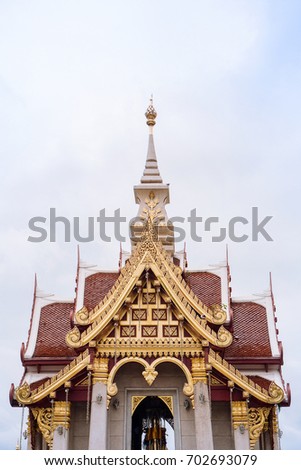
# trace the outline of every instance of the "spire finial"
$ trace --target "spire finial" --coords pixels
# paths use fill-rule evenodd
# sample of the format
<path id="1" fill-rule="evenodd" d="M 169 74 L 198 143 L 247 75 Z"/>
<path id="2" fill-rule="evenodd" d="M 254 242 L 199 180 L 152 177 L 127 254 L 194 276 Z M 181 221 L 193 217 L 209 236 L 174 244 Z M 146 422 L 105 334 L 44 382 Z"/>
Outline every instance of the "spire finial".
<path id="1" fill-rule="evenodd" d="M 157 116 L 157 113 L 153 105 L 153 95 L 152 96 L 151 94 L 150 103 L 146 111 L 145 115 L 147 119 L 147 124 L 151 129 L 156 123 L 156 121 L 155 120 Z"/>
<path id="2" fill-rule="evenodd" d="M 145 167 L 142 178 L 141 179 L 141 183 L 145 183 L 149 184 L 156 183 L 162 183 L 162 179 L 159 172 L 154 143 L 153 134 L 153 127 L 156 123 L 155 120 L 157 116 L 157 113 L 153 105 L 153 96 L 151 94 L 150 103 L 145 113 L 147 120 L 147 124 L 149 127 L 149 138 L 147 156 Z"/>

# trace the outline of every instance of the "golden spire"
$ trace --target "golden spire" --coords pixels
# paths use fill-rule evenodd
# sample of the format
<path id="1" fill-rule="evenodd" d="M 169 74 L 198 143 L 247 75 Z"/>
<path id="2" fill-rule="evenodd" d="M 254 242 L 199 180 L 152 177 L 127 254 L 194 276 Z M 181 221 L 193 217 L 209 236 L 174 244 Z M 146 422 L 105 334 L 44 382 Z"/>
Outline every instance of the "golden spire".
<path id="1" fill-rule="evenodd" d="M 150 102 L 150 104 L 147 109 L 145 115 L 147 119 L 147 125 L 151 127 L 153 127 L 156 123 L 155 118 L 156 120 L 157 114 L 157 113 L 153 105 L 153 95 L 151 95 Z"/>

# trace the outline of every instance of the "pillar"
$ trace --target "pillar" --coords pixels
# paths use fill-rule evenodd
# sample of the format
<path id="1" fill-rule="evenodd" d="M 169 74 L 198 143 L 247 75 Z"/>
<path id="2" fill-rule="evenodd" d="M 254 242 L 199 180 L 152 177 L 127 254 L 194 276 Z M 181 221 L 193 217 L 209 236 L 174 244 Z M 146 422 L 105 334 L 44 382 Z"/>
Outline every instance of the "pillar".
<path id="1" fill-rule="evenodd" d="M 104 358 L 95 358 L 92 371 L 92 388 L 91 409 L 90 420 L 89 443 L 89 450 L 106 450 L 107 446 L 107 390 L 108 368 L 108 359 Z"/>
<path id="2" fill-rule="evenodd" d="M 273 445 L 273 450 L 280 450 L 281 446 L 280 445 L 280 434 L 279 429 L 278 412 L 278 408 L 275 404 L 272 410 L 272 425 Z"/>
<path id="3" fill-rule="evenodd" d="M 249 450 L 250 448 L 249 423 L 248 425 L 248 406 L 247 401 L 232 401 L 232 411 L 231 409 L 232 416 L 232 422 L 234 437 L 234 442 L 235 450 Z"/>
<path id="4" fill-rule="evenodd" d="M 211 417 L 211 405 L 208 388 L 208 384 L 206 364 L 204 358 L 192 358 L 192 378 L 194 386 L 194 403 L 196 442 L 196 449 L 205 450 L 210 450 L 214 449 L 213 442 L 212 424 Z"/>
<path id="5" fill-rule="evenodd" d="M 52 450 L 68 450 L 69 446 L 69 439 L 70 417 L 70 401 L 54 401 L 53 418 L 53 437 Z"/>

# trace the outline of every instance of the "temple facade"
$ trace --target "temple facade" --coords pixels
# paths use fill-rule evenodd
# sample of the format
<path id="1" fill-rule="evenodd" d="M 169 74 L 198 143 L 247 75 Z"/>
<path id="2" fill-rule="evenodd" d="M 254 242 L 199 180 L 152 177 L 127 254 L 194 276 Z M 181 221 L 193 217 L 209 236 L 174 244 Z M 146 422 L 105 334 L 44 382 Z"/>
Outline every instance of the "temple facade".
<path id="1" fill-rule="evenodd" d="M 131 229 L 132 251 L 128 255 L 121 253 L 118 270 L 110 272 L 96 269 L 78 258 L 75 299 L 71 301 L 56 300 L 40 291 L 35 283 L 34 298 L 27 341 L 20 350 L 24 373 L 18 386 L 11 385 L 10 398 L 12 406 L 28 408 L 27 445 L 28 449 L 100 449 L 156 450 L 173 449 L 238 449 L 280 449 L 278 409 L 290 405 L 290 389 L 284 382 L 281 371 L 283 363 L 282 346 L 278 336 L 272 287 L 261 296 L 237 300 L 232 298 L 230 270 L 228 260 L 207 270 L 188 270 L 185 253 L 175 253 L 174 232 L 165 210 L 169 200 L 169 186 L 164 184 L 158 168 L 153 132 L 157 114 L 151 101 L 146 113 L 149 136 L 146 164 L 140 183 L 134 187 L 135 200 L 139 207 Z"/>

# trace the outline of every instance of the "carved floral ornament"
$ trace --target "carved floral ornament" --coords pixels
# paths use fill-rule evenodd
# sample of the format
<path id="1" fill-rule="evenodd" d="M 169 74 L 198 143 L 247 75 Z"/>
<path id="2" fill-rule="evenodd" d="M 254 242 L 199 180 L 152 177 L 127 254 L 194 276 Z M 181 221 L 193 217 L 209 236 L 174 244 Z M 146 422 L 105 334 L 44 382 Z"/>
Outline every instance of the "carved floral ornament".
<path id="1" fill-rule="evenodd" d="M 265 427 L 269 415 L 272 408 L 262 407 L 259 408 L 250 408 L 248 414 L 249 429 L 250 443 L 250 449 L 254 449 L 256 443 Z"/>
<path id="2" fill-rule="evenodd" d="M 52 449 L 53 442 L 53 438 L 54 430 L 59 427 L 63 429 L 69 429 L 70 425 L 70 402 L 62 401 L 56 401 L 53 408 L 49 407 L 45 408 L 33 407 L 30 409 L 33 416 L 36 421 L 38 428 L 46 442 L 49 448 Z"/>
<path id="3" fill-rule="evenodd" d="M 273 414 L 271 422 L 274 433 L 274 411 L 275 407 L 256 407 L 248 408 L 248 405 L 247 401 L 232 401 L 232 421 L 234 430 L 239 429 L 242 425 L 244 430 L 249 430 L 250 449 L 254 449 L 257 442 L 262 432 L 269 430 L 269 423 L 268 419 L 271 412 L 271 410 Z"/>
<path id="4" fill-rule="evenodd" d="M 183 387 L 183 393 L 190 398 L 190 400 L 194 406 L 194 389 L 191 375 L 189 370 L 179 359 L 175 358 L 159 358 L 154 361 L 150 364 L 142 358 L 133 357 L 131 358 L 125 358 L 119 361 L 113 368 L 110 373 L 108 378 L 107 389 L 108 399 L 107 404 L 108 408 L 112 397 L 118 393 L 118 388 L 114 380 L 117 372 L 122 366 L 131 362 L 135 362 L 141 364 L 144 368 L 142 375 L 150 387 L 152 385 L 158 375 L 158 371 L 156 371 L 156 367 L 160 364 L 164 362 L 170 362 L 175 364 L 181 368 L 185 376 L 187 381 Z"/>
<path id="5" fill-rule="evenodd" d="M 131 410 L 132 416 L 139 405 L 147 396 L 147 395 L 140 395 L 136 396 L 132 396 L 131 405 Z M 164 402 L 171 412 L 173 416 L 174 411 L 173 406 L 173 398 L 172 396 L 164 395 L 158 395 L 158 399 L 159 398 Z"/>

